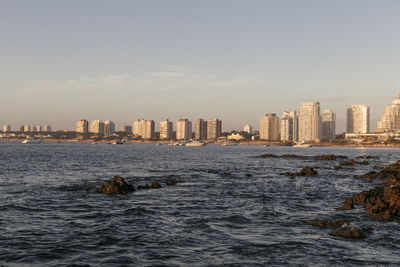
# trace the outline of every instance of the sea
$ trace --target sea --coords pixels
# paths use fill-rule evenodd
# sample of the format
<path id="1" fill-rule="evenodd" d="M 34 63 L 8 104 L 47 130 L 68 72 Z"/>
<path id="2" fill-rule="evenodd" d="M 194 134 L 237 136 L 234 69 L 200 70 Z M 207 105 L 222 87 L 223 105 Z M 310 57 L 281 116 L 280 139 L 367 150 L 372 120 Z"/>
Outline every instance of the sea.
<path id="1" fill-rule="evenodd" d="M 0 266 L 283 266 L 333 265 L 340 266 L 371 265 L 400 265 L 400 221 L 375 221 L 367 216 L 363 207 L 348 211 L 338 210 L 345 198 L 378 185 L 384 181 L 363 179 L 359 176 L 371 170 L 374 165 L 386 166 L 400 159 L 400 149 L 321 147 L 306 148 L 249 146 L 229 146 L 209 145 L 202 147 L 185 147 L 149 144 L 112 145 L 104 143 L 60 143 L 22 144 L 18 142 L 2 142 L 0 146 Z M 330 236 L 330 230 L 312 226 L 310 221 L 319 219 L 330 220 L 346 219 L 355 227 L 372 227 L 367 238 L 356 240 Z M 340 169 L 333 168 L 341 161 L 320 161 L 312 159 L 286 158 L 261 158 L 257 156 L 267 153 L 277 155 L 290 154 L 315 156 L 325 154 L 345 155 L 353 159 L 359 156 L 372 155 L 380 158 L 368 159 L 369 165 L 346 166 Z M 95 189 L 116 175 L 121 176 L 135 186 L 158 182 L 163 188 L 136 191 L 125 195 L 103 195 Z M 306 166 L 316 167 L 318 175 L 310 177 L 290 177 L 280 173 L 297 171 Z M 165 182 L 168 177 L 178 181 L 175 186 L 167 186 Z"/>

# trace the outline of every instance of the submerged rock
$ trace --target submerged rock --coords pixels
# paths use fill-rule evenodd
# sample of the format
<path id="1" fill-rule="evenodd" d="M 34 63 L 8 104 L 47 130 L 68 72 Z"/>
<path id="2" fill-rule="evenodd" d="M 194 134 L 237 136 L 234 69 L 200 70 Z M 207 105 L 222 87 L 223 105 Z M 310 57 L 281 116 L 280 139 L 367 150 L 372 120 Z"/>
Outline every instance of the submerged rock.
<path id="1" fill-rule="evenodd" d="M 249 173 L 246 173 L 245 176 L 248 177 L 253 177 L 253 175 Z"/>
<path id="2" fill-rule="evenodd" d="M 142 186 L 138 186 L 137 188 L 138 190 L 147 189 L 158 189 L 163 187 L 158 183 L 156 182 L 152 182 L 152 183 Z"/>
<path id="3" fill-rule="evenodd" d="M 337 236 L 346 238 L 357 239 L 362 239 L 367 237 L 367 233 L 369 232 L 369 228 L 362 228 L 364 229 L 358 228 L 353 228 L 349 229 L 345 229 L 332 231 L 330 234 L 332 236 Z"/>
<path id="4" fill-rule="evenodd" d="M 340 165 L 343 166 L 347 166 L 362 165 L 368 165 L 369 163 L 370 162 L 363 160 L 365 161 L 359 161 L 359 162 L 352 159 L 350 160 L 341 162 Z"/>
<path id="5" fill-rule="evenodd" d="M 177 181 L 169 178 L 170 179 L 168 179 L 165 181 L 166 185 L 170 186 L 175 185 L 176 185 Z"/>
<path id="6" fill-rule="evenodd" d="M 339 228 L 345 226 L 350 225 L 350 222 L 346 220 L 329 221 L 325 220 L 318 220 L 314 221 L 311 221 L 311 224 L 318 227 L 327 228 Z"/>
<path id="7" fill-rule="evenodd" d="M 323 155 L 315 156 L 314 159 L 316 160 L 320 160 L 333 161 L 339 159 L 348 159 L 348 157 L 343 155 L 338 155 L 330 154 L 326 154 L 328 155 Z"/>
<path id="8" fill-rule="evenodd" d="M 279 156 L 272 154 L 263 154 L 258 157 L 262 158 L 276 158 Z"/>
<path id="9" fill-rule="evenodd" d="M 108 181 L 104 184 L 98 187 L 97 189 L 100 193 L 109 194 L 126 194 L 126 193 L 135 191 L 135 188 L 124 179 L 121 177 L 117 176 L 116 175 L 112 181 Z"/>
<path id="10" fill-rule="evenodd" d="M 314 176 L 318 174 L 318 172 L 311 167 L 305 166 L 307 167 L 305 167 L 298 172 L 294 173 L 282 173 L 289 176 Z"/>

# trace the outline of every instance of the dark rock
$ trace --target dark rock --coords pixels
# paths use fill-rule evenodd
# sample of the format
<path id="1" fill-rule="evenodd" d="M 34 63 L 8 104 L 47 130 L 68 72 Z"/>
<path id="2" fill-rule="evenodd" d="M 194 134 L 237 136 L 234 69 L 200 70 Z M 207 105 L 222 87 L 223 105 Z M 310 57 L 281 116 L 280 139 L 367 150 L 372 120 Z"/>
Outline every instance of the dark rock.
<path id="1" fill-rule="evenodd" d="M 332 236 L 337 236 L 346 238 L 357 239 L 362 239 L 367 237 L 366 233 L 369 232 L 367 229 L 353 228 L 349 229 L 345 229 L 332 231 L 330 234 Z"/>
<path id="2" fill-rule="evenodd" d="M 350 225 L 350 222 L 345 220 L 330 221 L 324 220 L 318 220 L 314 221 L 311 221 L 311 224 L 318 227 L 327 228 L 339 228 L 343 226 Z"/>
<path id="3" fill-rule="evenodd" d="M 226 171 L 222 173 L 225 175 L 231 175 L 231 172 Z"/>
<path id="4" fill-rule="evenodd" d="M 313 168 L 307 166 L 305 167 L 298 172 L 296 173 L 281 173 L 289 176 L 314 176 L 318 174 Z"/>
<path id="5" fill-rule="evenodd" d="M 356 158 L 361 159 L 379 159 L 379 156 L 367 155 L 359 155 L 361 156 L 357 156 Z"/>
<path id="6" fill-rule="evenodd" d="M 246 173 L 245 176 L 248 177 L 252 177 L 253 175 L 249 173 Z"/>
<path id="7" fill-rule="evenodd" d="M 135 188 L 124 179 L 121 177 L 117 176 L 116 175 L 112 181 L 108 181 L 104 184 L 98 187 L 97 189 L 100 193 L 109 194 L 126 194 L 126 193 L 135 191 Z"/>
<path id="8" fill-rule="evenodd" d="M 258 157 L 262 158 L 276 158 L 279 156 L 272 154 L 263 154 Z"/>
<path id="9" fill-rule="evenodd" d="M 329 155 L 319 155 L 314 157 L 315 160 L 321 160 L 334 161 L 338 159 L 348 159 L 348 157 L 347 156 L 339 155 L 327 154 Z"/>
<path id="10" fill-rule="evenodd" d="M 384 167 L 379 166 L 375 165 L 374 164 L 373 169 L 384 169 Z"/>
<path id="11" fill-rule="evenodd" d="M 163 187 L 158 183 L 156 182 L 152 182 L 152 183 L 142 186 L 138 186 L 137 188 L 138 190 L 147 189 L 158 189 Z"/>
<path id="12" fill-rule="evenodd" d="M 176 185 L 177 181 L 172 179 L 167 179 L 165 183 L 167 184 L 165 185 L 171 186 L 172 185 Z"/>
<path id="13" fill-rule="evenodd" d="M 299 155 L 293 154 L 282 154 L 281 157 L 286 158 L 296 158 L 305 159 L 308 157 L 306 156 Z"/>

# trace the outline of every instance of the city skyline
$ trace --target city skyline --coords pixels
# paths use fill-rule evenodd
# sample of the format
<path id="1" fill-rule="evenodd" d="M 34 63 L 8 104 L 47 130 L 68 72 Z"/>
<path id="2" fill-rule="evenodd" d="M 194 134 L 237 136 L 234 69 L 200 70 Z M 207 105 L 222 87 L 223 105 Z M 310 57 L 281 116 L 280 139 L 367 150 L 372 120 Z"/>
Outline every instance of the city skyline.
<path id="1" fill-rule="evenodd" d="M 220 118 L 224 121 L 223 130 L 241 129 L 246 123 L 257 127 L 259 118 L 267 113 L 283 114 L 285 110 L 297 110 L 301 102 L 320 102 L 322 110 L 335 109 L 338 133 L 346 131 L 346 108 L 353 104 L 367 104 L 370 108 L 370 130 L 374 131 L 387 105 L 399 91 L 400 78 L 397 73 L 400 66 L 400 36 L 393 34 L 393 29 L 400 27 L 400 2 L 388 0 L 383 3 L 370 0 L 337 1 L 323 2 L 315 0 L 304 1 L 252 1 L 251 5 L 240 1 L 124 1 L 111 2 L 98 0 L 60 2 L 39 0 L 34 2 L 4 1 L 0 2 L 0 30 L 3 41 L 0 46 L 2 80 L 0 84 L 1 99 L 0 104 L 0 124 L 10 124 L 14 127 L 26 124 L 50 124 L 56 129 L 73 129 L 78 118 L 112 120 L 118 125 L 129 124 L 137 118 L 150 118 L 158 122 L 166 118 L 176 121 L 182 118 Z"/>

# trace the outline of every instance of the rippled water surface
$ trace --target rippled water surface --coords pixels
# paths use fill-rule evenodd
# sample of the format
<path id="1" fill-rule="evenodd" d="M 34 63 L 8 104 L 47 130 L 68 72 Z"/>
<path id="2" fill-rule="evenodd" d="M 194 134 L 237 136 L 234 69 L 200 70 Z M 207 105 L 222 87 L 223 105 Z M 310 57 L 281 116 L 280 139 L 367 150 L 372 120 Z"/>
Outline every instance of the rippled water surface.
<path id="1" fill-rule="evenodd" d="M 371 170 L 373 165 L 386 165 L 400 159 L 399 150 L 378 149 L 322 148 L 298 149 L 287 147 L 265 147 L 247 146 L 225 147 L 210 145 L 203 147 L 173 147 L 148 144 L 109 145 L 43 143 L 35 145 L 24 145 L 10 142 L 0 144 L 0 264 L 8 266 L 23 264 L 44 265 L 94 265 L 179 266 L 254 266 L 300 264 L 355 265 L 362 264 L 375 265 L 400 263 L 400 222 L 377 222 L 366 216 L 362 207 L 348 212 L 338 210 L 346 197 L 372 187 L 382 181 L 367 181 L 356 177 Z M 329 236 L 329 230 L 313 227 L 308 221 L 315 219 L 348 219 L 356 227 L 372 226 L 373 231 L 365 240 L 350 240 Z M 307 155 L 334 154 L 346 155 L 353 158 L 359 155 L 378 155 L 380 159 L 369 159 L 370 164 L 334 170 L 333 166 L 339 161 L 321 161 L 279 158 L 256 158 L 263 153 L 279 154 L 288 153 Z M 103 195 L 96 192 L 97 187 L 115 175 L 120 175 L 136 186 L 156 181 L 163 185 L 162 189 L 144 190 L 125 195 Z M 319 167 L 317 177 L 287 177 L 279 173 L 298 171 L 306 165 Z M 165 178 L 176 174 L 179 184 L 166 187 Z"/>

